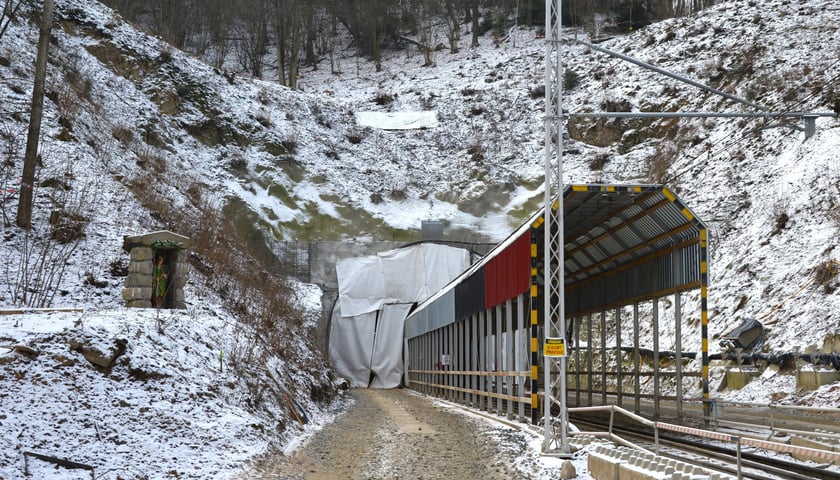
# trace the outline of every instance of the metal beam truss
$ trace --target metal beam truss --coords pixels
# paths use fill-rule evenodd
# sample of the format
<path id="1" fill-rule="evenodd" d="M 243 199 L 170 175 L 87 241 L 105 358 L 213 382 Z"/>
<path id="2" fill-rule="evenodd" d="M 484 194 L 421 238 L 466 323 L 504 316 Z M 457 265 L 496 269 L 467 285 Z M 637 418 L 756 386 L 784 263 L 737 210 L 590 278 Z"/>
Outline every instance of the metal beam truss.
<path id="1" fill-rule="evenodd" d="M 772 113 L 762 106 L 636 59 L 581 40 L 575 40 L 594 50 L 626 61 L 741 104 L 758 111 L 746 113 L 671 112 L 613 112 L 564 114 L 562 106 L 563 102 L 562 13 L 561 0 L 546 0 L 545 111 L 545 178 L 544 279 L 544 338 L 558 339 L 565 345 L 569 345 L 566 336 L 564 259 L 564 208 L 551 208 L 555 199 L 562 199 L 563 185 L 563 136 L 567 116 L 594 117 L 649 117 L 672 118 L 713 117 L 741 117 L 782 119 L 793 118 L 804 121 L 804 127 L 795 127 L 805 131 L 806 140 L 814 134 L 816 117 L 835 116 L 832 112 L 794 112 Z M 544 421 L 543 454 L 569 455 L 567 401 L 567 355 L 552 357 L 544 354 L 544 402 L 542 406 Z M 707 320 L 706 289 L 708 272 L 706 258 L 702 258 L 704 277 L 701 287 L 703 351 L 704 410 L 709 411 L 707 336 Z M 538 379 L 532 378 L 532 390 L 534 411 L 537 405 Z M 532 369 L 538 357 L 537 346 L 532 344 Z M 536 263 L 532 257 L 532 284 L 536 285 Z M 619 371 L 618 399 L 621 400 L 621 375 Z M 532 290 L 532 303 L 537 301 L 538 295 Z M 532 316 L 537 317 L 537 308 L 532 304 Z M 559 418 L 552 415 L 553 409 L 559 410 Z M 705 256 L 705 237 L 702 250 Z"/>
<path id="2" fill-rule="evenodd" d="M 545 184 L 544 199 L 545 203 L 544 254 L 544 334 L 546 338 L 559 339 L 566 345 L 565 331 L 564 290 L 563 267 L 565 263 L 563 242 L 564 234 L 563 208 L 551 208 L 555 198 L 562 198 L 563 186 L 563 172 L 562 147 L 565 119 L 562 113 L 562 85 L 564 67 L 562 63 L 562 13 L 561 0 L 546 0 L 545 115 Z M 566 384 L 566 356 L 552 357 L 544 355 L 544 396 L 543 413 L 544 429 L 543 454 L 569 455 Z M 552 409 L 556 406 L 560 413 L 559 418 L 552 415 Z M 538 385 L 534 384 L 531 391 L 536 392 Z"/>
<path id="3" fill-rule="evenodd" d="M 695 371 L 686 370 L 682 359 L 696 357 L 696 352 L 686 354 L 682 349 L 681 326 L 683 322 L 682 313 L 682 294 L 678 291 L 669 296 L 659 297 L 643 302 L 632 303 L 632 310 L 620 307 L 575 315 L 570 319 L 569 358 L 569 402 L 575 407 L 615 404 L 640 413 L 644 410 L 651 411 L 654 419 L 658 419 L 662 413 L 661 404 L 662 400 L 671 402 L 675 409 L 668 414 L 683 417 L 684 404 L 697 402 L 684 397 L 684 380 L 699 381 L 707 385 L 705 370 Z M 659 334 L 662 321 L 659 310 L 661 301 L 670 303 L 674 306 L 673 345 L 668 345 L 669 350 L 660 350 Z M 640 345 L 640 325 L 649 325 L 652 330 L 652 345 Z M 622 343 L 621 331 L 633 331 L 632 346 Z M 614 332 L 614 343 L 607 343 L 608 332 Z M 704 389 L 704 407 L 708 402 L 708 390 Z M 633 364 L 632 371 L 624 366 Z M 632 406 L 627 405 L 631 396 Z M 706 369 L 705 363 L 700 367 Z M 646 390 L 651 393 L 641 393 Z"/>

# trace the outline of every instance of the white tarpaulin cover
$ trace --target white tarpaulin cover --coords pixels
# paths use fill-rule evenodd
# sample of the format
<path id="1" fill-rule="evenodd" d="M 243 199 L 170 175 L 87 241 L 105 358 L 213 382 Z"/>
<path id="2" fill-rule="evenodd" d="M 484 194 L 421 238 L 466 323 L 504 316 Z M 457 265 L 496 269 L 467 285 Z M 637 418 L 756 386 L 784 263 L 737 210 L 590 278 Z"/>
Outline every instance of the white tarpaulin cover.
<path id="1" fill-rule="evenodd" d="M 379 314 L 371 364 L 371 370 L 373 378 L 369 388 L 395 388 L 400 385 L 403 371 L 403 360 L 402 356 L 403 340 L 403 326 L 412 304 L 391 304 L 383 307 Z"/>
<path id="2" fill-rule="evenodd" d="M 419 244 L 410 247 L 388 251 L 377 255 L 343 260 L 336 266 L 339 288 L 339 297 L 331 323 L 329 348 L 331 363 L 338 374 L 348 379 L 352 387 L 391 388 L 399 386 L 403 371 L 402 354 L 404 323 L 412 304 L 423 300 L 440 289 L 469 267 L 470 255 L 467 250 L 436 244 Z"/>
<path id="3" fill-rule="evenodd" d="M 410 112 L 356 112 L 356 121 L 358 125 L 390 130 L 402 130 L 426 128 L 433 128 L 438 126 L 438 120 L 435 111 L 412 111 Z"/>
<path id="4" fill-rule="evenodd" d="M 367 387 L 370 382 L 370 366 L 375 338 L 377 312 L 372 312 L 354 317 L 342 317 L 337 306 L 332 318 L 329 348 L 331 362 L 337 373 L 348 380 L 352 387 Z"/>
<path id="5" fill-rule="evenodd" d="M 443 245 L 427 243 L 388 251 L 372 256 L 347 259 L 340 261 L 336 266 L 342 315 L 350 317 L 378 310 L 384 305 L 390 303 L 412 303 L 424 300 L 447 284 L 469 266 L 470 259 L 468 250 Z"/>

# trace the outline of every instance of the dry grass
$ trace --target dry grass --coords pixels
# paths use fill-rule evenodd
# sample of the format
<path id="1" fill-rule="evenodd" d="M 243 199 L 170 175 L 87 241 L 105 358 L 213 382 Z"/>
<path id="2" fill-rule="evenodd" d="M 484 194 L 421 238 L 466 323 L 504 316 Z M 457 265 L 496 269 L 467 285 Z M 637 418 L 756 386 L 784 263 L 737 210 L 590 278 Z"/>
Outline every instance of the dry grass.
<path id="1" fill-rule="evenodd" d="M 166 185 L 160 176 L 151 173 L 133 181 L 130 187 L 153 218 L 170 230 L 189 237 L 191 241 L 189 259 L 191 267 L 201 274 L 208 287 L 219 294 L 228 310 L 234 313 L 239 323 L 239 345 L 235 352 L 226 352 L 229 363 L 245 368 L 253 368 L 254 364 L 262 365 L 271 355 L 289 359 L 297 354 L 298 350 L 292 347 L 292 339 L 301 336 L 302 311 L 295 305 L 293 293 L 283 274 L 260 261 L 260 252 L 251 250 L 232 220 L 226 217 L 221 204 L 199 183 L 167 175 Z M 181 192 L 187 200 L 185 205 L 172 199 L 167 192 Z"/>

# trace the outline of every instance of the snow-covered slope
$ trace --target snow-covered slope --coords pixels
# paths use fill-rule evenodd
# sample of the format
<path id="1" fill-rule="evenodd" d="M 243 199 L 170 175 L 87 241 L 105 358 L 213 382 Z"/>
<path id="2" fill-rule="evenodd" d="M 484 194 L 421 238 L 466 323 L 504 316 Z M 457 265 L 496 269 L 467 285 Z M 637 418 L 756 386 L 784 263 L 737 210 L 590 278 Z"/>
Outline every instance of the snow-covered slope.
<path id="1" fill-rule="evenodd" d="M 421 220 L 446 220 L 450 234 L 461 239 L 501 239 L 540 205 L 542 188 L 544 41 L 536 30 L 516 29 L 503 45 L 484 37 L 479 48 L 435 52 L 435 66 L 423 67 L 422 55 L 410 49 L 387 53 L 382 73 L 362 59 L 341 58 L 335 73 L 325 65 L 302 71 L 302 93 L 265 80 L 227 76 L 139 31 L 99 3 L 77 0 L 58 2 L 42 137 L 42 167 L 36 192 L 35 235 L 45 232 L 51 210 L 61 207 L 91 219 L 79 249 L 68 253 L 54 306 L 86 308 L 87 313 L 0 319 L 3 348 L 22 343 L 43 352 L 31 360 L 20 352 L 2 349 L 0 410 L 0 465 L 0 476 L 16 477 L 23 449 L 40 449 L 116 469 L 143 457 L 158 459 L 170 443 L 120 443 L 146 429 L 152 439 L 175 435 L 185 463 L 172 458 L 145 464 L 153 478 L 174 470 L 182 476 L 225 478 L 237 462 L 267 448 L 283 426 L 289 436 L 300 432 L 287 412 L 272 417 L 248 404 L 261 386 L 242 379 L 229 387 L 215 370 L 218 353 L 238 341 L 216 293 L 203 290 L 200 271 L 188 288 L 188 313 L 167 318 L 162 332 L 157 318 L 122 311 L 122 279 L 109 268 L 123 256 L 122 236 L 165 227 L 168 223 L 139 203 L 137 191 L 147 178 L 161 199 L 188 210 L 194 191 L 214 197 L 232 216 L 247 217 L 279 239 L 415 239 Z M 768 350 L 832 349 L 840 318 L 838 279 L 827 267 L 837 258 L 840 130 L 836 119 L 820 118 L 814 138 L 760 119 L 595 120 L 571 116 L 564 160 L 567 183 L 666 182 L 711 227 L 710 333 L 716 337 L 752 316 L 769 327 Z M 837 104 L 840 7 L 833 0 L 733 0 L 689 17 L 665 21 L 598 44 L 767 106 L 772 111 L 831 111 Z M 746 112 L 741 106 L 573 43 L 574 36 L 589 40 L 587 31 L 569 32 L 564 57 L 576 80 L 564 97 L 567 112 L 614 110 Z M 5 163 L 0 172 L 4 226 L 0 304 L 14 308 L 21 283 L 20 261 L 30 244 L 13 223 L 38 30 L 23 17 L 0 39 L 0 137 Z M 386 131 L 356 125 L 356 112 L 397 112 L 435 110 L 439 127 L 421 130 Z M 93 373 L 69 342 L 77 337 L 107 348 L 118 338 L 127 340 L 126 360 L 113 374 Z M 313 382 L 330 384 L 303 343 L 282 380 L 305 392 Z M 759 400 L 773 388 L 787 388 L 793 401 L 825 403 L 831 394 L 793 395 L 791 383 L 777 378 L 750 391 Z M 162 380 L 129 380 L 131 364 L 163 374 Z M 697 330 L 685 332 L 685 349 L 700 348 Z M 303 405 L 318 419 L 325 407 L 312 399 Z M 697 327 L 699 310 L 688 305 L 682 310 Z M 188 420 L 165 422 L 173 414 Z M 208 457 L 231 459 L 215 464 Z"/>

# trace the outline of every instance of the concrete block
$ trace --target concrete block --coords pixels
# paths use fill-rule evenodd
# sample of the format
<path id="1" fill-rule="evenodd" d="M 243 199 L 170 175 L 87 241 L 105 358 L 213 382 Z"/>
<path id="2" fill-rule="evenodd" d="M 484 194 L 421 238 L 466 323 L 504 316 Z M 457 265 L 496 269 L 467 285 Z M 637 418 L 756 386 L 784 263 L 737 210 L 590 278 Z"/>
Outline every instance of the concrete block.
<path id="1" fill-rule="evenodd" d="M 151 302 L 151 293 L 152 291 L 150 287 L 131 287 L 129 288 L 124 288 L 122 291 L 122 296 L 124 300 L 129 301 L 145 300 Z"/>
<path id="2" fill-rule="evenodd" d="M 671 475 L 667 475 L 663 472 L 640 467 L 635 465 L 625 464 L 618 465 L 619 475 L 619 480 L 670 480 Z"/>
<path id="3" fill-rule="evenodd" d="M 143 262 L 152 260 L 153 254 L 152 248 L 148 247 L 136 247 L 131 249 L 130 254 L 130 259 L 133 261 L 143 261 Z"/>
<path id="4" fill-rule="evenodd" d="M 731 368 L 726 370 L 726 382 L 727 388 L 734 389 L 740 389 L 744 387 L 754 378 L 758 376 L 758 372 L 752 368 L 748 369 L 740 368 Z"/>
<path id="5" fill-rule="evenodd" d="M 588 469 L 593 478 L 597 480 L 619 480 L 619 466 L 624 464 L 623 461 L 611 456 L 596 452 L 590 452 L 588 455 Z"/>
<path id="6" fill-rule="evenodd" d="M 152 307 L 151 302 L 150 300 L 132 300 L 127 302 L 127 304 L 126 304 L 128 308 L 150 308 Z"/>
<path id="7" fill-rule="evenodd" d="M 126 277 L 125 286 L 130 288 L 133 287 L 150 287 L 152 279 L 151 275 L 149 274 L 132 273 Z"/>
<path id="8" fill-rule="evenodd" d="M 152 274 L 153 264 L 150 260 L 131 260 L 129 264 L 129 274 L 139 274 L 150 275 Z"/>
<path id="9" fill-rule="evenodd" d="M 832 370 L 797 370 L 796 375 L 796 387 L 805 390 L 815 390 L 821 386 L 840 381 L 840 372 Z"/>

